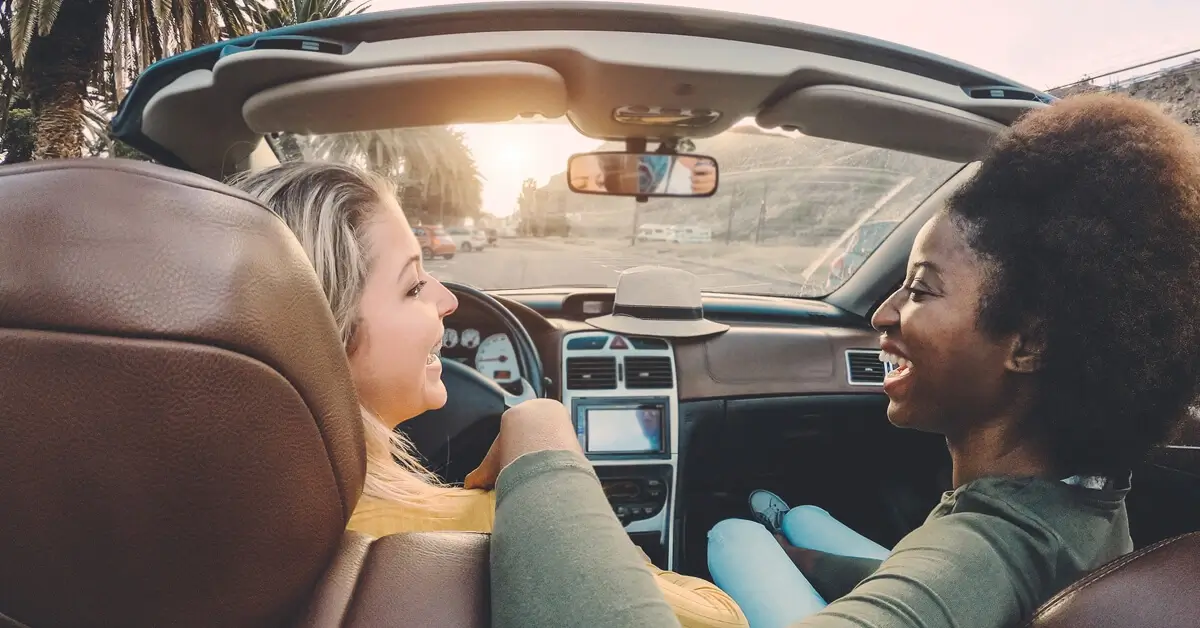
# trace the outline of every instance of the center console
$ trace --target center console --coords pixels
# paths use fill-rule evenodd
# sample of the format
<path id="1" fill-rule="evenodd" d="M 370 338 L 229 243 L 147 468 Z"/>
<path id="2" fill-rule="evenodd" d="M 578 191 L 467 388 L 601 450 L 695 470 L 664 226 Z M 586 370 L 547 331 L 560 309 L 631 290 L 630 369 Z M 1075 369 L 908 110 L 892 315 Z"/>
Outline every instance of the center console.
<path id="1" fill-rule="evenodd" d="M 663 339 L 628 337 L 601 331 L 571 333 L 563 339 L 563 402 L 571 411 L 577 438 L 592 463 L 615 513 L 633 539 L 658 566 L 668 569 L 673 560 L 672 518 L 674 510 L 678 434 L 674 355 L 669 342 Z"/>

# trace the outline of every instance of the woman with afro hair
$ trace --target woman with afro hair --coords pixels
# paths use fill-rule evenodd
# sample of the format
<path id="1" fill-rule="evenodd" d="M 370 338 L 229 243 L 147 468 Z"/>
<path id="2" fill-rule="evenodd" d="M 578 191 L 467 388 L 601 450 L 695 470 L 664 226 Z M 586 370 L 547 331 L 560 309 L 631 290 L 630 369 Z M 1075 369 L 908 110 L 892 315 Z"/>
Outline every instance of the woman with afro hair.
<path id="1" fill-rule="evenodd" d="M 749 503 L 757 521 L 727 520 L 710 532 L 709 563 L 714 582 L 737 600 L 754 628 L 800 626 L 945 627 L 1002 628 L 1030 615 L 1048 597 L 1094 568 L 1132 550 L 1124 498 L 1130 486 L 1130 468 L 1177 425 L 1200 394 L 1200 168 L 1193 132 L 1147 103 L 1111 94 L 1069 98 L 1028 115 L 997 139 L 977 172 L 920 231 L 911 250 L 906 279 L 875 311 L 871 324 L 881 332 L 881 358 L 895 366 L 884 382 L 893 425 L 945 435 L 953 465 L 953 486 L 922 525 L 890 550 L 868 541 L 813 505 L 791 508 L 772 492 L 754 491 Z"/>
<path id="2" fill-rule="evenodd" d="M 1124 499 L 1130 488 L 1131 468 L 1182 421 L 1200 394 L 1200 168 L 1194 133 L 1150 104 L 1113 94 L 1068 98 L 1030 113 L 996 139 L 977 172 L 922 229 L 913 244 L 903 282 L 872 315 L 886 360 L 897 365 L 884 382 L 893 425 L 944 435 L 953 463 L 953 490 L 944 495 L 924 523 L 890 549 L 880 548 L 814 506 L 791 507 L 764 491 L 751 498 L 757 520 L 721 521 L 709 534 L 709 564 L 715 583 L 737 600 L 753 628 L 1003 628 L 1017 624 L 1060 589 L 1133 548 Z M 670 626 L 650 586 L 642 599 L 596 597 L 594 604 L 644 609 L 644 617 L 623 616 L 628 625 Z M 575 595 L 542 587 L 530 603 L 541 617 L 580 616 Z M 589 571 L 591 591 L 606 591 L 604 579 L 634 558 L 593 546 L 593 556 L 609 556 Z M 562 515 L 549 525 L 573 528 L 563 538 L 600 538 L 600 522 L 566 521 Z M 554 565 L 524 564 L 525 569 L 552 570 Z M 542 584 L 568 582 L 545 573 Z"/>

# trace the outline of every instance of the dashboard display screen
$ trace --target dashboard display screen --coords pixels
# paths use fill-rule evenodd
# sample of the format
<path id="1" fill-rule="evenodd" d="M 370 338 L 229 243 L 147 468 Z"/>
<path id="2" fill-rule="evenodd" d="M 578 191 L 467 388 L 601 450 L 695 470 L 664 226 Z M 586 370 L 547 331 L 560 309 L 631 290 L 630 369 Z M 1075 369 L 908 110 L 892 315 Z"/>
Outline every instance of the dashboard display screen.
<path id="1" fill-rule="evenodd" d="M 634 408 L 591 408 L 586 411 L 586 449 L 588 453 L 657 453 L 663 450 L 663 418 L 661 408 L 654 407 Z"/>

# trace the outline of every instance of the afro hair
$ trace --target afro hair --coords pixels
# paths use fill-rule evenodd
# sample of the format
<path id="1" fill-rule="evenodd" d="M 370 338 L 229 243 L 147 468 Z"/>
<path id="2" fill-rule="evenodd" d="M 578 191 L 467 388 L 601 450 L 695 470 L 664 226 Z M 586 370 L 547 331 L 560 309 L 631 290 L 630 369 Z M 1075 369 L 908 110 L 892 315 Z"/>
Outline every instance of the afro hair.
<path id="1" fill-rule="evenodd" d="M 1109 93 L 1070 97 L 1028 114 L 995 140 L 978 173 L 952 196 L 947 210 L 990 270 L 978 311 L 982 330 L 999 335 L 1036 326 L 1044 343 L 1030 420 L 1065 470 L 1074 473 L 1110 473 L 1128 469 L 1166 436 L 1196 402 L 1200 386 L 1200 165 L 1194 132 L 1149 103 Z"/>

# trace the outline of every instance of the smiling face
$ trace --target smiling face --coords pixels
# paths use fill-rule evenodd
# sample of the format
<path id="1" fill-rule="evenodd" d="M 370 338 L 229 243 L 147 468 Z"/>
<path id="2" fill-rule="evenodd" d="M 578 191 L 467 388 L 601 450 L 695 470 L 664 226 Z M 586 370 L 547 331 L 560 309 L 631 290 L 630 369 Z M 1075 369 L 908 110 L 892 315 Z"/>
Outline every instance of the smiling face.
<path id="1" fill-rule="evenodd" d="M 585 192 L 604 192 L 604 173 L 596 156 L 586 155 L 574 159 L 570 164 L 570 184 L 572 189 Z"/>
<path id="2" fill-rule="evenodd" d="M 657 442 L 660 434 L 661 428 L 660 414 L 658 410 L 644 409 L 638 409 L 636 415 L 643 433 L 650 442 Z"/>
<path id="3" fill-rule="evenodd" d="M 987 262 L 978 257 L 967 244 L 967 239 L 956 223 L 945 214 L 938 214 L 924 226 L 913 244 L 905 283 L 882 304 L 872 318 L 872 325 L 881 332 L 882 357 L 898 366 L 886 378 L 884 387 L 889 399 L 888 418 L 896 426 L 954 435 L 998 417 L 1010 416 L 1015 397 L 1013 374 L 1024 369 L 1015 350 L 1017 338 L 1010 336 L 995 338 L 982 332 L 978 324 L 979 301 L 987 278 Z"/>
<path id="4" fill-rule="evenodd" d="M 444 330 L 442 319 L 456 309 L 457 301 L 453 294 L 424 270 L 421 261 L 420 246 L 395 200 L 387 197 L 365 228 L 370 266 L 358 306 L 358 318 L 353 341 L 348 353 L 352 374 L 361 402 L 391 428 L 428 410 L 443 407 L 447 394 L 441 379 L 441 363 L 437 356 L 441 346 Z"/>

